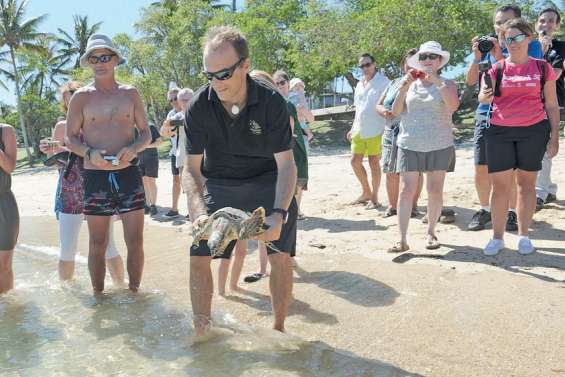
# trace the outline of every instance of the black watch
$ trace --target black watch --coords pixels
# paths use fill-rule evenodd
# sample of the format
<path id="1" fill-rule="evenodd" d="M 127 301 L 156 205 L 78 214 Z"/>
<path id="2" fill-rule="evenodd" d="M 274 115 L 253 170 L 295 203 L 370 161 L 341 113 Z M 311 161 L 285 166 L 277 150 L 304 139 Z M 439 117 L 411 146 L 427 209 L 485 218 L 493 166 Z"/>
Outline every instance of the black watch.
<path id="1" fill-rule="evenodd" d="M 288 218 L 288 211 L 281 208 L 273 208 L 272 211 L 272 213 L 277 213 L 281 214 L 281 215 L 283 219 L 283 223 L 286 223 Z"/>

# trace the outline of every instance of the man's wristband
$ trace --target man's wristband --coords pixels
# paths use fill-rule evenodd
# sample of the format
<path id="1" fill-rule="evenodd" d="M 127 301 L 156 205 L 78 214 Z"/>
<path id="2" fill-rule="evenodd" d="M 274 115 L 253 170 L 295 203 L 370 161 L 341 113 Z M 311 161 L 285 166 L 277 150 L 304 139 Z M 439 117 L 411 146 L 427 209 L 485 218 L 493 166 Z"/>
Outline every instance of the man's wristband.
<path id="1" fill-rule="evenodd" d="M 273 208 L 272 210 L 272 214 L 277 213 L 281 214 L 283 221 L 283 223 L 286 223 L 288 218 L 288 211 L 281 208 Z"/>

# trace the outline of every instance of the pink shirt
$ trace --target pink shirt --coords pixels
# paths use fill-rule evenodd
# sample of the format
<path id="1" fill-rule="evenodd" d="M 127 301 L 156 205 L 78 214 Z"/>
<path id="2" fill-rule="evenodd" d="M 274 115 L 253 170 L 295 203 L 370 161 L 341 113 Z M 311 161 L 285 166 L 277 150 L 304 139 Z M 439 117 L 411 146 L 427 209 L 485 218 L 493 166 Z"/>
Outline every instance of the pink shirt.
<path id="1" fill-rule="evenodd" d="M 543 103 L 541 99 L 541 73 L 535 59 L 530 57 L 528 63 L 524 64 L 516 64 L 501 60 L 488 71 L 492 78 L 493 86 L 496 81 L 496 76 L 497 66 L 504 63 L 504 69 L 500 86 L 501 97 L 494 97 L 491 116 L 491 123 L 494 125 L 503 126 L 522 127 L 531 126 L 547 118 Z M 545 64 L 545 81 L 556 81 L 556 76 L 554 70 L 547 62 L 543 61 L 541 64 Z"/>

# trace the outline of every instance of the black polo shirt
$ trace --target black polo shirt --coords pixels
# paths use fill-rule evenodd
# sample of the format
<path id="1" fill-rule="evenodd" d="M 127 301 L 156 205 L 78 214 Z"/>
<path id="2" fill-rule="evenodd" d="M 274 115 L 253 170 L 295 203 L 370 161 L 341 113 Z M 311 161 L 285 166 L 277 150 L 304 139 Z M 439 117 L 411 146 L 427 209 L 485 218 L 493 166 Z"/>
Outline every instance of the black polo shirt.
<path id="1" fill-rule="evenodd" d="M 247 104 L 234 119 L 230 116 L 209 84 L 199 89 L 190 103 L 185 115 L 186 122 L 185 126 L 187 138 L 186 148 L 187 154 L 204 154 L 202 173 L 207 179 L 220 181 L 231 180 L 276 180 L 277 170 L 274 154 L 292 149 L 291 144 L 292 138 L 289 115 L 285 99 L 276 90 L 247 76 Z"/>
<path id="2" fill-rule="evenodd" d="M 563 65 L 565 57 L 565 42 L 552 39 L 552 45 L 545 54 L 544 59 L 554 68 L 564 70 L 561 74 L 556 81 L 556 89 L 559 106 L 562 107 L 565 105 L 565 81 L 564 83 L 565 71 Z"/>

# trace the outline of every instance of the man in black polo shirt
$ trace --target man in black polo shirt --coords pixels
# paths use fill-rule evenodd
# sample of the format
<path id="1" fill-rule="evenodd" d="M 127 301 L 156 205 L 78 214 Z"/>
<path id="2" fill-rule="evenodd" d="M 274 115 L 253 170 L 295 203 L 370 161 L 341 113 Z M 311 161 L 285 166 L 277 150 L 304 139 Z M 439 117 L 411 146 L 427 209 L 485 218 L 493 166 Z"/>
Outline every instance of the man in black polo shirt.
<path id="1" fill-rule="evenodd" d="M 558 78 L 556 81 L 556 87 L 558 102 L 561 109 L 561 114 L 563 114 L 563 108 L 565 104 L 564 64 L 565 56 L 565 42 L 554 39 L 553 36 L 559 29 L 561 18 L 559 11 L 553 8 L 546 8 L 539 13 L 536 23 L 536 30 L 539 34 L 539 38 L 544 55 L 544 59 L 551 64 Z M 542 161 L 542 170 L 539 171 L 536 182 L 536 193 L 537 199 L 536 206 L 536 210 L 541 210 L 545 204 L 556 200 L 557 186 L 551 179 L 552 160 L 546 154 Z"/>
<path id="2" fill-rule="evenodd" d="M 291 144 L 292 137 L 289 116 L 285 99 L 275 90 L 255 81 L 248 76 L 250 64 L 247 42 L 238 30 L 230 27 L 217 27 L 210 30 L 205 37 L 203 64 L 209 82 L 196 93 L 186 112 L 187 157 L 184 165 L 187 171 L 184 177 L 189 205 L 190 218 L 194 221 L 193 226 L 197 228 L 217 209 L 228 206 L 250 211 L 262 205 L 267 213 L 266 222 L 269 228 L 259 239 L 272 241 L 281 253 L 268 249 L 271 268 L 270 287 L 274 317 L 274 329 L 284 332 L 284 322 L 292 295 L 292 264 L 291 257 L 295 251 L 297 206 L 293 196 L 296 183 L 296 171 Z M 213 290 L 210 251 L 205 241 L 190 249 L 190 288 L 196 336 L 203 335 L 209 325 Z M 236 242 L 232 242 L 221 257 L 229 258 Z"/>

